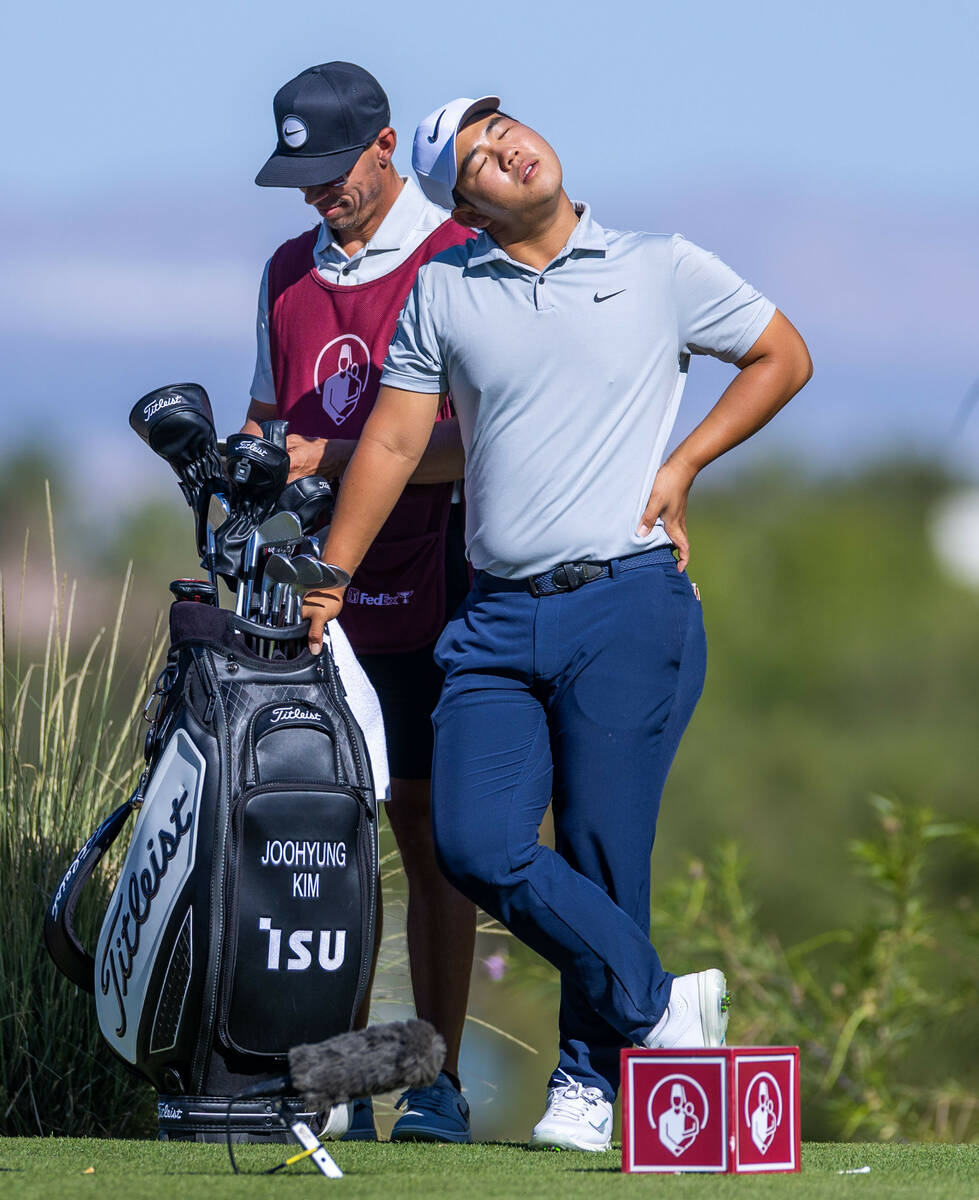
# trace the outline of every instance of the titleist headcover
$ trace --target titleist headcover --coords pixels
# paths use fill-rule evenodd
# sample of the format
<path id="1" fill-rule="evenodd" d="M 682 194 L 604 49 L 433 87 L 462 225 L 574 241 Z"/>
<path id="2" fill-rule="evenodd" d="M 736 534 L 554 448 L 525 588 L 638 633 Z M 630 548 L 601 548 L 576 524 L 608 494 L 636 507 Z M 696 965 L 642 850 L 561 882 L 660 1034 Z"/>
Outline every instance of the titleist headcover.
<path id="1" fill-rule="evenodd" d="M 215 532 L 212 562 L 215 570 L 233 589 L 242 565 L 242 558 L 249 536 L 277 507 L 277 501 L 287 482 L 289 470 L 289 454 L 283 447 L 268 439 L 247 434 L 237 434 L 228 438 L 226 444 L 226 463 L 230 487 L 231 515 Z M 287 422 L 269 422 L 265 424 L 284 426 Z"/>
<path id="2" fill-rule="evenodd" d="M 287 483 L 290 463 L 288 451 L 265 438 L 246 434 L 234 434 L 226 440 L 226 466 L 231 489 L 232 512 L 237 513 L 249 513 L 256 525 L 272 512 L 279 496 Z"/>
<path id="3" fill-rule="evenodd" d="M 332 486 L 327 480 L 317 475 L 311 475 L 298 478 L 289 483 L 280 496 L 276 506 L 278 510 L 295 512 L 300 519 L 304 534 L 315 533 L 330 522 L 334 505 L 334 498 Z"/>
<path id="4" fill-rule="evenodd" d="M 263 438 L 280 448 L 285 449 L 289 423 L 287 420 L 270 420 L 259 423 Z"/>
<path id="5" fill-rule="evenodd" d="M 227 492 L 227 483 L 219 455 L 210 402 L 203 387 L 192 383 L 183 383 L 157 389 L 143 396 L 130 411 L 129 420 L 131 427 L 157 454 L 168 462 L 177 475 L 185 498 L 195 514 L 198 550 L 204 554 L 207 504 L 213 494 Z"/>

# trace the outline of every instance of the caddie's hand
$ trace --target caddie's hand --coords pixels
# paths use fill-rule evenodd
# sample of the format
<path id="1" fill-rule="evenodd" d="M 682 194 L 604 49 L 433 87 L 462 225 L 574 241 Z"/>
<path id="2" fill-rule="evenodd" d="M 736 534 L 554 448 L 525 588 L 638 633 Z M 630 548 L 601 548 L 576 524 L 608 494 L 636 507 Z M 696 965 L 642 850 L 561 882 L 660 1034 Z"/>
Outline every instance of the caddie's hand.
<path id="1" fill-rule="evenodd" d="M 670 458 L 658 470 L 645 510 L 642 515 L 637 531 L 640 537 L 645 537 L 650 533 L 658 519 L 662 519 L 665 530 L 678 549 L 677 569 L 682 572 L 689 562 L 690 546 L 686 530 L 686 510 L 689 491 L 697 471 L 681 460 Z"/>
<path id="2" fill-rule="evenodd" d="M 306 437 L 302 435 L 288 434 L 286 440 L 286 448 L 289 454 L 290 464 L 288 482 L 310 475 L 317 474 L 322 455 L 327 443 L 326 439 Z"/>
<path id="3" fill-rule="evenodd" d="M 325 624 L 336 617 L 342 609 L 343 601 L 343 589 L 318 589 L 306 592 L 304 596 L 301 617 L 309 620 L 308 643 L 311 653 L 318 655 L 322 652 Z"/>
<path id="4" fill-rule="evenodd" d="M 290 457 L 289 483 L 298 478 L 314 474 L 330 479 L 340 476 L 346 469 L 356 445 L 356 439 L 335 439 L 309 438 L 302 435 L 288 434 L 285 444 Z"/>

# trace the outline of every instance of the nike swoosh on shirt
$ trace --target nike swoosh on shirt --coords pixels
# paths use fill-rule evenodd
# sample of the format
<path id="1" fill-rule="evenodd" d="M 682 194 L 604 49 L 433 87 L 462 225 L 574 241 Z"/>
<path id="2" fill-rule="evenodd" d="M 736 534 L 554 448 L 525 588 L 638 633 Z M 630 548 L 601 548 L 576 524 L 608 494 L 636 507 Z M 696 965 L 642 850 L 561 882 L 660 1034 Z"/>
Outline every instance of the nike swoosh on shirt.
<path id="1" fill-rule="evenodd" d="M 623 293 L 626 289 L 619 289 L 621 290 L 601 296 L 596 292 L 594 296 L 594 302 L 599 303 Z"/>
<path id="2" fill-rule="evenodd" d="M 433 133 L 432 135 L 427 137 L 428 142 L 434 144 L 437 140 L 439 126 L 442 118 L 447 110 L 443 109 L 436 121 Z"/>

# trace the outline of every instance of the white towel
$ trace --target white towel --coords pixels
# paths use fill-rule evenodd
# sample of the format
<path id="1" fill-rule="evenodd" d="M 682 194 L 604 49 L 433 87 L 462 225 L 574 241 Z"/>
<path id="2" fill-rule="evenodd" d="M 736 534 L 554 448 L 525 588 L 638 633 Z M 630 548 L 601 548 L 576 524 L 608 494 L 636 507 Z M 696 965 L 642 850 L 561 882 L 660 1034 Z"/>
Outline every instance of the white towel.
<path id="1" fill-rule="evenodd" d="M 332 619 L 326 626 L 330 646 L 349 705 L 364 735 L 370 760 L 377 800 L 384 801 L 390 799 L 390 778 L 381 708 L 376 692 L 354 653 L 348 639 L 337 621 Z"/>

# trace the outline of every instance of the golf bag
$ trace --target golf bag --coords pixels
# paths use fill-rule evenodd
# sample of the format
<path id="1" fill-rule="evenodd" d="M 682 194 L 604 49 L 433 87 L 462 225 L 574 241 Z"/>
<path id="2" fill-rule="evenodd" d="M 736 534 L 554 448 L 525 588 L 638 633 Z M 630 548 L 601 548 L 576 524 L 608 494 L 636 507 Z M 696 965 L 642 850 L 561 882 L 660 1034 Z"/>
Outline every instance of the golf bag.
<path id="1" fill-rule="evenodd" d="M 365 994 L 371 965 L 377 902 L 377 810 L 367 750 L 327 647 L 317 658 L 304 649 L 294 657 L 260 658 L 246 646 L 246 635 L 282 641 L 306 640 L 306 625 L 271 630 L 208 604 L 178 601 L 170 609 L 170 652 L 148 707 L 145 772 L 133 797 L 99 826 L 69 868 L 45 916 L 45 939 L 56 964 L 74 982 L 94 993 L 101 1032 L 114 1053 L 158 1089 L 160 1139 L 209 1140 L 224 1136 L 227 1101 L 243 1088 L 284 1074 L 289 1047 L 348 1031 Z M 104 919 L 94 960 L 79 943 L 71 919 L 91 871 L 135 810 L 133 837 Z M 272 1103 L 259 1099 L 235 1105 L 232 1129 L 237 1140 L 283 1137 Z"/>

